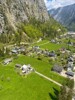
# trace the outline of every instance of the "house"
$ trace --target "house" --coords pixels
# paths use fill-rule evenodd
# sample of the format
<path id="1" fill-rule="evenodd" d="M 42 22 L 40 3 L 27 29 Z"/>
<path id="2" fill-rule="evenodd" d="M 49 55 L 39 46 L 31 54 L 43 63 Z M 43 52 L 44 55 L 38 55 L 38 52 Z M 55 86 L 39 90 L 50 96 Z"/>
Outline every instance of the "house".
<path id="1" fill-rule="evenodd" d="M 55 57 L 56 55 L 54 51 L 50 52 L 49 52 L 48 56 L 51 57 Z"/>
<path id="2" fill-rule="evenodd" d="M 55 57 L 55 53 L 49 53 L 49 57 Z"/>
<path id="3" fill-rule="evenodd" d="M 53 71 L 60 73 L 61 73 L 63 68 L 57 65 L 56 65 L 52 68 L 52 72 Z"/>
<path id="4" fill-rule="evenodd" d="M 34 51 L 32 52 L 41 52 L 40 47 L 38 46 L 33 46 L 32 50 Z"/>
<path id="5" fill-rule="evenodd" d="M 13 49 L 11 50 L 12 54 L 18 54 L 18 51 L 15 49 Z"/>
<path id="6" fill-rule="evenodd" d="M 28 65 L 24 65 L 21 67 L 23 68 L 21 69 L 26 71 L 28 67 L 26 66 Z"/>
<path id="7" fill-rule="evenodd" d="M 6 59 L 3 61 L 4 66 L 5 65 L 8 64 L 13 61 L 12 60 L 11 58 L 10 58 Z"/>
<path id="8" fill-rule="evenodd" d="M 21 67 L 22 71 L 22 73 L 26 73 L 27 74 L 33 71 L 33 67 L 32 69 L 30 64 L 26 65 L 24 65 Z"/>
<path id="9" fill-rule="evenodd" d="M 71 56 L 69 59 L 68 57 L 68 66 L 74 67 L 73 66 L 74 60 Z"/>
<path id="10" fill-rule="evenodd" d="M 17 68 L 21 68 L 23 66 L 20 64 L 16 64 L 15 67 Z"/>
<path id="11" fill-rule="evenodd" d="M 72 76 L 73 77 L 74 76 L 74 72 L 70 71 L 67 71 L 65 74 L 69 75 L 67 76 Z"/>
<path id="12" fill-rule="evenodd" d="M 23 47 L 15 47 L 11 50 L 12 54 L 17 54 L 25 51 L 25 48 Z"/>
<path id="13" fill-rule="evenodd" d="M 74 64 L 74 59 L 71 57 L 69 57 L 67 61 L 68 63 L 67 67 L 67 71 L 72 71 L 74 67 L 73 62 Z"/>
<path id="14" fill-rule="evenodd" d="M 69 57 L 68 60 L 68 62 L 74 62 L 74 61 L 73 57 Z"/>
<path id="15" fill-rule="evenodd" d="M 26 51 L 25 50 L 25 48 L 21 48 L 17 51 L 22 52 Z"/>
<path id="16" fill-rule="evenodd" d="M 66 49 L 65 48 L 61 48 L 59 49 L 61 53 L 65 53 L 66 51 Z"/>

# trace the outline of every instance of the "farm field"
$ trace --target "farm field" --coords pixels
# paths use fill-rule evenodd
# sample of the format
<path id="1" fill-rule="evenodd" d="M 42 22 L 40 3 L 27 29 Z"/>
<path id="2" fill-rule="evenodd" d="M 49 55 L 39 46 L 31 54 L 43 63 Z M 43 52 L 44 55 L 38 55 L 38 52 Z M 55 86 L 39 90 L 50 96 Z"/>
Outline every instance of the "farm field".
<path id="1" fill-rule="evenodd" d="M 49 77 L 62 84 L 66 81 L 66 78 L 63 77 L 56 73 L 51 71 L 51 69 L 53 66 L 49 63 L 44 61 L 44 62 L 31 57 L 20 55 L 19 54 L 19 58 L 15 60 L 13 64 L 19 63 L 20 64 L 29 64 L 37 71 Z M 15 66 L 15 65 L 14 64 L 14 66 Z"/>
<path id="2" fill-rule="evenodd" d="M 57 100 L 57 98 L 56 98 L 58 93 L 60 89 L 60 87 L 53 83 L 41 77 L 40 77 L 34 73 L 32 73 L 27 76 L 21 76 L 17 74 L 12 63 L 10 64 L 8 65 L 10 66 L 4 66 L 0 65 L 0 100 Z M 16 60 L 15 62 L 17 62 Z"/>
<path id="3" fill-rule="evenodd" d="M 60 58 L 60 56 L 57 62 L 55 61 L 50 61 L 50 58 L 45 56 L 41 54 L 42 59 L 40 60 L 37 58 L 39 57 L 36 53 L 28 52 L 33 54 L 29 56 L 29 55 L 18 54 L 16 58 L 16 56 L 12 56 L 13 60 L 12 62 L 7 65 L 3 65 L 2 60 L 1 58 L 0 63 L 1 61 L 0 66 L 0 100 L 11 100 L 12 97 L 12 100 L 58 100 L 58 97 L 57 99 L 60 89 L 61 88 L 57 85 L 42 77 L 38 75 L 34 72 L 33 72 L 28 75 L 23 75 L 25 76 L 20 75 L 20 73 L 19 73 L 17 69 L 16 71 L 15 65 L 18 64 L 26 65 L 30 64 L 33 69 L 34 67 L 34 70 L 44 75 L 49 78 L 50 78 L 59 83 L 62 84 L 62 85 L 67 83 L 67 78 L 64 77 L 55 72 L 51 71 L 52 68 L 54 64 L 58 62 Z M 33 44 L 29 47 L 35 46 L 39 46 L 41 50 L 42 49 L 47 49 L 51 51 L 53 50 L 56 51 L 61 48 L 64 47 L 66 47 L 66 44 L 64 42 L 60 44 L 52 43 L 48 40 L 43 40 L 43 41 L 36 43 Z"/>
<path id="4" fill-rule="evenodd" d="M 66 45 L 67 44 L 63 43 L 58 44 L 52 43 L 48 40 L 44 40 L 38 43 L 35 43 L 31 46 L 38 46 L 43 49 L 53 50 L 57 50 L 63 47 L 66 47 Z"/>

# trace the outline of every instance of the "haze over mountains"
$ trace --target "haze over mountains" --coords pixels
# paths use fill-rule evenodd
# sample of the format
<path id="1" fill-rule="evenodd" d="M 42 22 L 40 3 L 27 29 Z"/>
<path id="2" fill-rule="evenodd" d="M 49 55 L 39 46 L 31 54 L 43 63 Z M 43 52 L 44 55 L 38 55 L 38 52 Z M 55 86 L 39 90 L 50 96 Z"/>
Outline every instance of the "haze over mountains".
<path id="1" fill-rule="evenodd" d="M 55 18 L 54 19 L 61 23 L 62 24 L 70 30 L 73 31 L 75 31 L 75 4 L 74 4 L 67 6 L 58 8 L 56 9 L 52 9 L 48 11 L 51 16 Z"/>

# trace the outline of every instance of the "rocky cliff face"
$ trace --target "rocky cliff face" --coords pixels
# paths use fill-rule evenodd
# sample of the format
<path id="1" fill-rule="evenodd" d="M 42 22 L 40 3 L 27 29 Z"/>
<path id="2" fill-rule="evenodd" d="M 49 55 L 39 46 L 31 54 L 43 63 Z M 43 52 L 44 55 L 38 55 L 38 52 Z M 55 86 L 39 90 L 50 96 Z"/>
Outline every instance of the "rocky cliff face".
<path id="1" fill-rule="evenodd" d="M 6 31 L 7 31 L 7 29 L 11 27 L 12 28 L 15 30 L 16 30 L 16 25 L 21 22 L 27 21 L 30 19 L 28 18 L 35 17 L 37 19 L 44 21 L 49 19 L 49 18 L 44 2 L 44 0 L 0 0 L 0 33 L 2 33 Z"/>

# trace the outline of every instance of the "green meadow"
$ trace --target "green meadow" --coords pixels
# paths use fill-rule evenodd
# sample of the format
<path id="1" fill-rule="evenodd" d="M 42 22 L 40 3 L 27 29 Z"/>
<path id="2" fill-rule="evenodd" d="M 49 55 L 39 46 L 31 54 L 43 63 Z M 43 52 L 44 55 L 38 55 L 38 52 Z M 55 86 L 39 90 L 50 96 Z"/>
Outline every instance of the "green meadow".
<path id="1" fill-rule="evenodd" d="M 53 83 L 39 76 L 34 73 L 32 73 L 27 76 L 21 76 L 17 73 L 16 72 L 15 68 L 14 67 L 14 63 L 12 63 L 7 66 L 3 66 L 1 63 L 0 68 L 0 100 L 57 100 L 57 96 L 59 92 L 60 88 L 60 87 Z M 15 63 L 20 63 L 24 64 L 23 63 L 27 64 L 25 63 L 27 62 L 24 57 L 21 57 L 17 60 L 15 60 Z M 20 58 L 22 60 L 19 62 Z"/>
<path id="2" fill-rule="evenodd" d="M 18 73 L 15 67 L 15 64 L 30 64 L 34 69 L 40 73 L 41 73 L 46 76 L 60 83 L 61 84 L 65 84 L 67 80 L 67 79 L 61 76 L 57 73 L 51 71 L 51 69 L 53 66 L 54 65 L 50 62 L 49 62 L 47 57 L 44 57 L 43 60 L 38 60 L 38 59 L 31 56 L 19 55 L 18 54 L 18 58 L 14 59 L 13 60 L 12 62 L 7 65 L 3 65 L 1 61 L 0 66 L 0 100 L 58 100 L 58 94 L 60 90 L 60 87 L 53 83 L 39 76 L 34 72 L 28 75 L 22 76 Z M 56 50 L 60 49 L 60 48 L 65 46 L 65 44 L 56 44 L 52 43 L 47 40 L 45 40 L 41 41 L 42 42 L 32 44 L 32 46 L 38 45 L 39 46 L 41 47 L 39 48 L 45 49 L 47 48 L 49 50 Z"/>
<path id="3" fill-rule="evenodd" d="M 66 42 L 58 44 L 54 43 L 52 43 L 48 40 L 44 40 L 42 41 L 41 41 L 37 43 L 32 44 L 32 46 L 38 46 L 42 49 L 55 50 L 57 50 L 63 47 L 67 47 L 65 43 Z"/>

